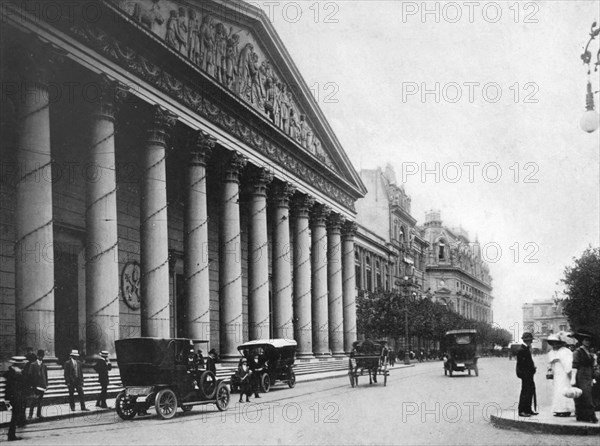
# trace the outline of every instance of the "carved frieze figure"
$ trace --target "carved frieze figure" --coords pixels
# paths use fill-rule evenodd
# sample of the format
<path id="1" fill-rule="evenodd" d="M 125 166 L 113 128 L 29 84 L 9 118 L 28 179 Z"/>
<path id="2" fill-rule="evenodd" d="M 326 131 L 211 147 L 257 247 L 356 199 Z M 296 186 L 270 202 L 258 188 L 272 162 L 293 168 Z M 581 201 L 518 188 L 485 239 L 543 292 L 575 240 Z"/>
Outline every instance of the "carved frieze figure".
<path id="1" fill-rule="evenodd" d="M 225 84 L 226 82 L 226 58 L 227 38 L 227 34 L 225 26 L 220 22 L 216 24 L 215 31 L 215 77 L 220 83 Z"/>
<path id="2" fill-rule="evenodd" d="M 289 134 L 289 125 L 290 103 L 287 88 L 287 84 L 282 82 L 280 85 L 279 103 L 280 117 L 280 127 L 285 133 Z"/>
<path id="3" fill-rule="evenodd" d="M 145 8 L 141 2 L 136 2 L 134 6 L 133 15 L 134 19 L 135 19 L 155 33 L 158 33 L 160 26 L 164 23 L 164 19 L 160 11 L 159 0 L 152 0 L 152 4 L 151 8 Z"/>
<path id="4" fill-rule="evenodd" d="M 165 40 L 169 46 L 177 50 L 185 53 L 185 49 L 187 40 L 187 27 L 185 24 L 185 10 L 180 7 L 179 12 L 171 9 L 169 18 L 167 22 L 167 28 L 165 36 Z"/>
<path id="5" fill-rule="evenodd" d="M 259 64 L 259 57 L 257 53 L 252 53 L 252 60 L 250 73 L 251 77 L 251 103 L 260 108 L 262 106 L 264 95 L 265 97 L 264 91 L 262 75 Z"/>
<path id="6" fill-rule="evenodd" d="M 227 40 L 226 55 L 226 83 L 227 87 L 237 92 L 235 81 L 238 75 L 237 63 L 239 55 L 239 35 L 233 32 L 232 28 L 230 28 L 229 36 Z"/>
<path id="7" fill-rule="evenodd" d="M 265 82 L 265 94 L 264 109 L 267 114 L 273 123 L 275 123 L 275 113 L 274 109 L 275 105 L 275 92 L 276 88 L 272 84 L 272 80 L 268 77 Z"/>
<path id="8" fill-rule="evenodd" d="M 314 154 L 318 156 L 323 156 L 324 152 L 321 146 L 320 140 L 319 139 L 315 137 L 314 140 L 313 147 L 314 145 Z"/>
<path id="9" fill-rule="evenodd" d="M 305 148 L 307 148 L 310 152 L 314 154 L 314 141 L 313 143 L 314 136 L 311 128 L 307 125 L 306 126 L 306 143 Z"/>
<path id="10" fill-rule="evenodd" d="M 188 29 L 189 27 L 188 40 L 188 56 L 191 61 L 199 65 L 201 64 L 200 53 L 200 21 L 196 12 L 194 9 L 189 9 L 189 22 Z"/>
<path id="11" fill-rule="evenodd" d="M 252 59 L 254 52 L 252 43 L 247 43 L 241 51 L 238 60 L 238 94 L 243 97 L 249 99 L 251 95 L 251 75 Z"/>
<path id="12" fill-rule="evenodd" d="M 209 74 L 209 75 L 214 76 L 214 61 L 215 33 L 214 18 L 208 14 L 203 19 L 200 31 L 201 40 L 200 41 L 200 50 L 201 68 Z"/>
<path id="13" fill-rule="evenodd" d="M 290 109 L 289 125 L 290 127 L 289 135 L 294 139 L 299 142 L 300 142 L 300 127 L 298 119 L 298 115 L 293 105 Z"/>
<path id="14" fill-rule="evenodd" d="M 306 121 L 306 118 L 304 114 L 300 114 L 300 120 L 298 124 L 299 126 L 299 140 L 301 144 L 304 148 L 308 148 L 308 125 Z"/>

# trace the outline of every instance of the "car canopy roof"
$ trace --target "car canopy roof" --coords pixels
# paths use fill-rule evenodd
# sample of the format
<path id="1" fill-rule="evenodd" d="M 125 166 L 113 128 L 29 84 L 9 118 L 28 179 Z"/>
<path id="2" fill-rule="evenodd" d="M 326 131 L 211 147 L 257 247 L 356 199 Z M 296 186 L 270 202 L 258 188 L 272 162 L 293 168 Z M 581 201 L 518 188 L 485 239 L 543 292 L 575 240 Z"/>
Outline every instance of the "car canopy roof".
<path id="1" fill-rule="evenodd" d="M 255 340 L 247 342 L 238 346 L 238 350 L 249 349 L 257 347 L 261 347 L 270 346 L 277 348 L 290 347 L 297 347 L 297 342 L 292 339 L 287 339 L 281 338 L 279 339 L 267 339 Z"/>

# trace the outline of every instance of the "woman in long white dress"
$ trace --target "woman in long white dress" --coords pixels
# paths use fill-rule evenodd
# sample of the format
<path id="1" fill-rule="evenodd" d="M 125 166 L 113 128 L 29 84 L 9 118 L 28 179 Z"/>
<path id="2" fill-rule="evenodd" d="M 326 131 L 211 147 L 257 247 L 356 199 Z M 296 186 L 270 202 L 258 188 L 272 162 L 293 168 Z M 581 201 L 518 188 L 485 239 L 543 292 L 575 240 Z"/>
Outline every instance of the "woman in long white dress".
<path id="1" fill-rule="evenodd" d="M 548 337 L 547 342 L 553 348 L 548 353 L 548 362 L 553 374 L 553 390 L 552 409 L 554 416 L 561 417 L 568 417 L 575 409 L 573 399 L 564 396 L 563 391 L 570 386 L 573 356 L 572 351 L 566 347 L 566 343 L 558 336 L 553 334 Z"/>

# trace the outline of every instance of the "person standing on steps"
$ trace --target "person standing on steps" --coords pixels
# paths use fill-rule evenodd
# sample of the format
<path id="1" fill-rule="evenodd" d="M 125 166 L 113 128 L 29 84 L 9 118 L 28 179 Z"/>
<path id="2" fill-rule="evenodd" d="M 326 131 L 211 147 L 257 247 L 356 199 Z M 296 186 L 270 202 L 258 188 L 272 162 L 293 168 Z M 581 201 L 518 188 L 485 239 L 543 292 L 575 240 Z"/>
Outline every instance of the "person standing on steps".
<path id="1" fill-rule="evenodd" d="M 78 350 L 73 349 L 70 354 L 70 359 L 65 362 L 64 367 L 64 377 L 69 393 L 69 402 L 71 410 L 74 411 L 75 409 L 74 392 L 77 391 L 79 398 L 82 411 L 90 411 L 85 406 L 85 400 L 83 388 L 83 383 L 84 381 L 82 364 L 79 360 L 79 354 Z"/>

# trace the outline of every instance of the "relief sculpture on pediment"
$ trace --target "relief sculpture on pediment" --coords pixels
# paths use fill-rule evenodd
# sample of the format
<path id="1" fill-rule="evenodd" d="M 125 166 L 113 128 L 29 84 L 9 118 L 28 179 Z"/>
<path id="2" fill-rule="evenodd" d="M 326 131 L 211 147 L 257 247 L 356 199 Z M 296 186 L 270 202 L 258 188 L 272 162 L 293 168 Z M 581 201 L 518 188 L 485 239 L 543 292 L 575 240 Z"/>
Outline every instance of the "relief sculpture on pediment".
<path id="1" fill-rule="evenodd" d="M 330 168 L 335 169 L 332 160 L 309 123 L 306 115 L 299 107 L 294 97 L 293 88 L 279 75 L 258 45 L 250 30 L 233 23 L 226 23 L 205 10 L 187 3 L 168 0 L 114 0 L 118 7 L 143 26 L 161 38 L 171 48 L 188 59 L 200 69 L 263 114 L 277 127 L 306 150 Z"/>

